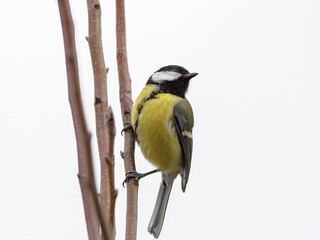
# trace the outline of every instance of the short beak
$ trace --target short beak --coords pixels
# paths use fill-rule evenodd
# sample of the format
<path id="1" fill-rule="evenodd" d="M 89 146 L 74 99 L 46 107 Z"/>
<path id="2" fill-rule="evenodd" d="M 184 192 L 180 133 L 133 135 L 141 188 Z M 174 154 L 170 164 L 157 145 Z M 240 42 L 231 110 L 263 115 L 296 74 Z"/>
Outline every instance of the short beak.
<path id="1" fill-rule="evenodd" d="M 189 74 L 185 74 L 182 76 L 184 79 L 188 79 L 189 80 L 194 77 L 198 75 L 198 73 L 187 73 Z"/>

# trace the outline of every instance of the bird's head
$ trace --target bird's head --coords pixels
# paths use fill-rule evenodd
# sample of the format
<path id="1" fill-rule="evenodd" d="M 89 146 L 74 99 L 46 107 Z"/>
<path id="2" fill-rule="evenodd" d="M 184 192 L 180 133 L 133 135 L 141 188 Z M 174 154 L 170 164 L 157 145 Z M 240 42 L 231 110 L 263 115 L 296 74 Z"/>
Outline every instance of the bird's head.
<path id="1" fill-rule="evenodd" d="M 147 82 L 147 84 L 154 84 L 159 85 L 160 88 L 160 92 L 173 94 L 178 96 L 184 98 L 189 86 L 189 80 L 199 74 L 197 73 L 189 73 L 189 71 L 184 68 L 180 66 L 174 65 L 170 65 L 161 68 L 151 75 L 151 76 Z"/>

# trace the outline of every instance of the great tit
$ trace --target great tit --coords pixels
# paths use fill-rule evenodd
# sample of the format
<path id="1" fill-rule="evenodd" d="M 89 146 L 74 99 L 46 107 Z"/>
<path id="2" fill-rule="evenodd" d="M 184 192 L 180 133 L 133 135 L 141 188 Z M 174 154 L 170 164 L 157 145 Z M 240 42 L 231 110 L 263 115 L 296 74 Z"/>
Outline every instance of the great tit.
<path id="1" fill-rule="evenodd" d="M 169 197 L 174 180 L 179 173 L 182 179 L 181 182 L 182 191 L 185 192 L 186 187 L 189 177 L 192 153 L 192 147 L 193 143 L 192 136 L 192 132 L 194 121 L 192 108 L 185 96 L 189 86 L 189 80 L 197 75 L 197 73 L 191 73 L 181 66 L 174 65 L 170 65 L 161 68 L 151 75 L 136 101 L 133 108 L 131 122 L 137 143 L 138 143 L 145 158 L 158 168 L 146 174 L 129 173 L 129 177 L 142 177 L 158 171 L 162 171 L 162 180 L 158 194 L 154 210 L 147 230 L 156 238 L 158 238 L 162 227 Z"/>

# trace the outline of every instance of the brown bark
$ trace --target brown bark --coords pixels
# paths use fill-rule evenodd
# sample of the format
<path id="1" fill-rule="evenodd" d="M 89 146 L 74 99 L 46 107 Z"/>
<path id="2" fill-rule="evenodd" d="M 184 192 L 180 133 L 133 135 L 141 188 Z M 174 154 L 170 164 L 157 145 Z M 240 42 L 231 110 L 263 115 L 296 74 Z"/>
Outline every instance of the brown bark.
<path id="1" fill-rule="evenodd" d="M 99 222 L 97 207 L 94 198 L 94 194 L 96 194 L 96 190 L 93 172 L 90 139 L 90 135 L 87 129 L 82 104 L 80 92 L 79 78 L 77 57 L 74 34 L 74 26 L 69 3 L 69 0 L 58 0 L 64 42 L 66 67 L 68 83 L 68 92 L 77 143 L 78 163 L 79 172 L 78 175 L 83 201 L 89 240 L 96 240 L 100 239 Z"/>
<path id="2" fill-rule="evenodd" d="M 122 118 L 124 126 L 131 122 L 132 101 L 131 86 L 131 80 L 129 74 L 127 58 L 126 42 L 125 21 L 125 15 L 124 0 L 116 0 L 116 22 L 117 44 L 117 56 L 118 70 L 120 90 L 120 98 Z M 138 193 L 138 183 L 132 178 L 127 184 L 127 201 L 126 224 L 126 240 L 135 240 L 137 232 L 137 215 Z M 132 130 L 127 130 L 124 134 L 124 150 L 121 154 L 124 160 L 125 170 L 127 172 L 131 171 L 135 171 L 134 153 L 135 141 L 134 135 Z"/>
<path id="3" fill-rule="evenodd" d="M 114 117 L 113 112 L 111 107 L 109 106 L 107 110 L 106 117 L 106 121 L 108 132 L 108 136 L 109 142 L 107 151 L 106 160 L 108 167 L 108 173 L 110 177 L 110 181 L 108 183 L 108 189 L 111 189 L 110 202 L 110 210 L 111 208 L 110 214 L 110 218 L 113 225 L 112 225 L 114 230 L 115 228 L 115 203 L 118 192 L 115 188 L 114 177 L 114 145 L 115 133 L 116 133 Z M 115 237 L 115 230 L 114 232 L 114 239 Z"/>
<path id="4" fill-rule="evenodd" d="M 101 170 L 100 191 L 100 202 L 102 214 L 105 220 L 106 226 L 105 226 L 109 233 L 111 238 L 115 240 L 115 219 L 114 217 L 116 192 L 114 185 L 114 166 L 113 157 L 110 162 L 106 156 L 113 156 L 114 134 L 111 132 L 115 129 L 108 129 L 108 124 L 106 118 L 108 104 L 107 87 L 107 71 L 104 58 L 101 33 L 101 9 L 99 0 L 87 0 L 89 33 L 87 40 L 88 40 L 90 51 L 94 77 L 95 107 L 97 140 L 98 144 Z M 113 115 L 111 111 L 112 118 L 113 120 Z"/>

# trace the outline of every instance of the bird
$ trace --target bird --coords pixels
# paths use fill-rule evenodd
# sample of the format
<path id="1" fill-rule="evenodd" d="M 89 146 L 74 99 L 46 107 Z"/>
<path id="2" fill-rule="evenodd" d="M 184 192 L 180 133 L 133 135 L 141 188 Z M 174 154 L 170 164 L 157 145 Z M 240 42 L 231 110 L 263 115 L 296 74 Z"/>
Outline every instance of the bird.
<path id="1" fill-rule="evenodd" d="M 189 81 L 199 73 L 191 73 L 182 66 L 174 65 L 169 65 L 159 69 L 151 75 L 142 91 L 137 98 L 133 107 L 130 126 L 133 130 L 136 141 L 140 147 L 144 157 L 157 168 L 154 170 L 143 174 L 135 172 L 130 172 L 126 174 L 125 183 L 131 178 L 138 180 L 150 174 L 157 172 L 162 172 L 162 178 L 157 198 L 150 222 L 149 221 L 148 230 L 155 238 L 159 237 L 164 220 L 168 202 L 173 182 L 179 173 L 181 177 L 181 187 L 183 192 L 185 192 L 189 177 L 191 163 L 193 144 L 192 132 L 194 124 L 193 110 L 189 102 L 185 96 L 189 86 Z"/>

